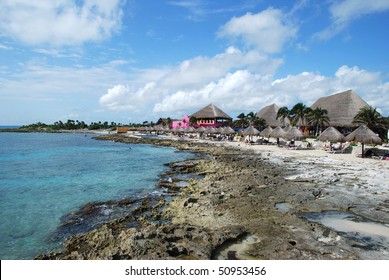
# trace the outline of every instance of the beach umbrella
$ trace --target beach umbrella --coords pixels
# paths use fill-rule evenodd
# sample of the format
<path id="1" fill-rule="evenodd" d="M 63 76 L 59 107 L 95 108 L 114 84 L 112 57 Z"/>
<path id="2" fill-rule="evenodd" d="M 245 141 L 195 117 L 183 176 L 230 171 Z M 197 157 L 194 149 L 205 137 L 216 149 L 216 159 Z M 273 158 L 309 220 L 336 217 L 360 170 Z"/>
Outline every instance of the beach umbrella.
<path id="1" fill-rule="evenodd" d="M 181 127 L 178 127 L 174 129 L 174 132 L 179 133 L 185 132 L 185 129 Z"/>
<path id="2" fill-rule="evenodd" d="M 232 128 L 228 126 L 229 127 L 225 127 L 223 130 L 223 134 L 235 134 L 235 132 Z"/>
<path id="3" fill-rule="evenodd" d="M 260 132 L 260 136 L 265 137 L 270 137 L 270 135 L 273 130 L 270 126 L 267 126 L 264 130 Z"/>
<path id="4" fill-rule="evenodd" d="M 206 128 L 205 131 L 205 132 L 211 134 L 215 134 L 219 132 L 214 128 L 215 127 L 210 126 Z"/>
<path id="5" fill-rule="evenodd" d="M 281 138 L 285 137 L 285 131 L 279 126 L 276 127 L 276 128 L 271 131 L 270 136 L 271 137 L 277 138 Z"/>
<path id="6" fill-rule="evenodd" d="M 284 128 L 285 133 L 289 132 L 292 128 L 292 126 L 288 125 Z"/>
<path id="7" fill-rule="evenodd" d="M 252 126 L 250 126 L 244 130 L 243 134 L 246 135 L 259 135 L 260 133 L 257 129 Z"/>
<path id="8" fill-rule="evenodd" d="M 278 125 L 275 129 L 274 128 L 270 134 L 270 137 L 273 137 L 277 139 L 277 144 L 279 144 L 279 138 L 281 138 L 285 137 L 285 131 L 279 126 Z"/>
<path id="9" fill-rule="evenodd" d="M 318 137 L 318 141 L 319 140 L 323 142 L 327 141 L 334 142 L 344 142 L 345 138 L 346 137 L 335 128 L 333 127 L 329 127 L 323 131 Z"/>
<path id="10" fill-rule="evenodd" d="M 191 133 L 195 132 L 195 129 L 191 126 L 190 126 L 184 130 L 187 131 L 185 132 Z"/>
<path id="11" fill-rule="evenodd" d="M 305 136 L 303 134 L 298 128 L 294 127 L 289 130 L 289 131 L 285 133 L 285 137 L 289 140 L 291 140 L 295 139 L 296 140 L 301 139 Z"/>
<path id="12" fill-rule="evenodd" d="M 365 125 L 361 125 L 361 126 L 351 133 L 345 138 L 346 140 L 351 142 L 352 141 L 360 142 L 362 145 L 362 158 L 364 155 L 364 144 L 381 144 L 383 140 L 379 137 L 371 130 Z"/>
<path id="13" fill-rule="evenodd" d="M 196 132 L 200 133 L 204 133 L 206 130 L 206 128 L 202 126 L 201 126 L 197 128 L 196 131 Z"/>
<path id="14" fill-rule="evenodd" d="M 223 134 L 224 127 L 223 129 L 223 127 L 219 127 L 216 129 L 218 133 Z"/>

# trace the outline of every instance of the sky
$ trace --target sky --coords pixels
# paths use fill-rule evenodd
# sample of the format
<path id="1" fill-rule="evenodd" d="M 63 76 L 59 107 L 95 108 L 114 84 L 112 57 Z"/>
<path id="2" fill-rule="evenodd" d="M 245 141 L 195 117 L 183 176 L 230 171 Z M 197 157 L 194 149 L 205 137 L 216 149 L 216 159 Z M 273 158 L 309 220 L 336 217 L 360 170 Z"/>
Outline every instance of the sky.
<path id="1" fill-rule="evenodd" d="M 234 118 L 241 113 L 255 112 L 272 103 L 290 108 L 300 101 L 310 107 L 318 98 L 351 89 L 385 116 L 389 115 L 389 0 L 272 0 L 70 0 L 0 0 L 0 125 L 20 125 L 38 122 L 52 123 L 69 119 L 89 122 L 100 121 L 112 121 L 125 124 L 157 120 L 162 117 L 180 118 L 184 115 L 189 115 L 212 103 Z"/>

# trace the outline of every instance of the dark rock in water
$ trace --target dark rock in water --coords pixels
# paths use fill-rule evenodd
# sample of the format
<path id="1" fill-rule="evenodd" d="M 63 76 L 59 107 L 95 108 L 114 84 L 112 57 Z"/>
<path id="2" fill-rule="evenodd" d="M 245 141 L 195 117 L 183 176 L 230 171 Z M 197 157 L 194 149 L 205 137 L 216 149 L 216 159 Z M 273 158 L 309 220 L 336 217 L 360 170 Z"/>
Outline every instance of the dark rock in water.
<path id="1" fill-rule="evenodd" d="M 237 251 L 228 251 L 227 254 L 227 259 L 230 260 L 238 260 L 237 255 Z"/>
<path id="2" fill-rule="evenodd" d="M 313 196 L 316 198 L 320 198 L 322 195 L 322 190 L 320 189 L 316 189 L 312 191 Z"/>
<path id="3" fill-rule="evenodd" d="M 127 223 L 127 227 L 135 226 L 139 225 L 133 221 L 139 211 L 146 211 L 143 209 L 150 207 L 155 207 L 158 203 L 157 199 L 147 197 L 142 199 L 128 198 L 116 201 L 114 200 L 103 202 L 94 202 L 83 205 L 80 209 L 63 216 L 60 219 L 61 223 L 57 229 L 50 236 L 50 240 L 55 241 L 62 240 L 67 237 L 76 234 L 84 233 L 94 229 L 103 224 L 114 220 L 123 217 L 134 215 L 134 217 Z"/>
<path id="4" fill-rule="evenodd" d="M 198 199 L 190 197 L 191 198 L 189 198 L 184 202 L 183 206 L 186 207 L 190 204 L 197 203 Z"/>

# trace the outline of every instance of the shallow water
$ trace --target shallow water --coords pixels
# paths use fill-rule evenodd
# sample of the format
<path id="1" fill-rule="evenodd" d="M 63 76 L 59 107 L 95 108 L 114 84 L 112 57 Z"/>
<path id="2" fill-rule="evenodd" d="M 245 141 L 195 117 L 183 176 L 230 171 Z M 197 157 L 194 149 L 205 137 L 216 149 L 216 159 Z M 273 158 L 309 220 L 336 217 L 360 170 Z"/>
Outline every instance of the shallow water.
<path id="1" fill-rule="evenodd" d="M 281 212 L 285 213 L 289 211 L 289 210 L 294 207 L 289 203 L 285 202 L 280 202 L 282 203 L 277 203 L 275 204 L 275 208 Z"/>
<path id="2" fill-rule="evenodd" d="M 384 250 L 386 253 L 389 249 L 389 225 L 384 224 L 372 221 L 352 213 L 332 211 L 326 211 L 328 212 L 316 213 L 305 213 L 300 215 L 309 221 L 318 223 L 337 232 L 343 236 L 351 239 L 356 242 L 354 247 L 358 247 L 367 250 L 374 250 L 379 251 Z"/>
<path id="3" fill-rule="evenodd" d="M 154 187 L 159 174 L 168 170 L 164 163 L 183 160 L 193 155 L 186 153 L 177 153 L 175 149 L 156 147 L 148 145 L 136 145 L 93 140 L 92 135 L 76 134 L 16 133 L 0 133 L 0 212 L 0 259 L 31 259 L 37 254 L 47 252 L 60 245 L 57 240 L 55 244 L 50 241 L 50 236 L 60 224 L 60 218 L 87 203 L 97 201 L 118 200 L 128 197 L 142 197 L 153 191 L 157 196 L 159 191 Z M 104 214 L 110 215 L 110 209 L 105 209 Z"/>
<path id="4" fill-rule="evenodd" d="M 256 258 L 246 253 L 247 250 L 251 248 L 250 246 L 254 244 L 259 242 L 259 238 L 257 236 L 253 235 L 247 235 L 246 237 L 239 239 L 241 240 L 235 241 L 227 242 L 221 246 L 215 251 L 213 255 L 213 259 L 218 260 L 238 259 L 243 260 L 256 260 Z"/>

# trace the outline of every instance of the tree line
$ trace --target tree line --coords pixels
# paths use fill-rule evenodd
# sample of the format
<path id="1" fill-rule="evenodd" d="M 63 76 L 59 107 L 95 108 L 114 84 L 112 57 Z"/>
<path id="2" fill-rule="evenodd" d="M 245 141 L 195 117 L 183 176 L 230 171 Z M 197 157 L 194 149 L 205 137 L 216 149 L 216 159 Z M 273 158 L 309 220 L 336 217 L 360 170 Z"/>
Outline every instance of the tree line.
<path id="1" fill-rule="evenodd" d="M 329 126 L 330 120 L 327 110 L 319 107 L 313 109 L 301 103 L 298 103 L 290 109 L 285 106 L 278 109 L 277 116 L 283 126 L 290 124 L 292 126 L 313 127 L 315 131 L 315 135 L 318 136 L 323 128 Z M 378 109 L 370 106 L 362 107 L 353 120 L 353 124 L 360 125 L 364 124 L 379 135 L 383 139 L 388 139 L 387 131 L 389 128 L 389 117 L 384 117 L 376 110 Z M 260 118 L 252 112 L 251 112 L 246 115 L 242 113 L 237 116 L 237 120 L 233 122 L 233 126 L 243 128 L 251 125 L 263 128 L 267 126 L 266 121 Z"/>
<path id="2" fill-rule="evenodd" d="M 26 125 L 19 128 L 22 130 L 73 130 L 86 129 L 90 130 L 107 129 L 115 129 L 119 126 L 123 126 L 123 124 L 114 122 L 110 122 L 106 121 L 102 122 L 101 121 L 97 122 L 92 122 L 88 124 L 83 121 L 69 119 L 65 122 L 61 121 L 57 121 L 52 124 L 48 124 L 40 122 L 35 123 Z"/>

